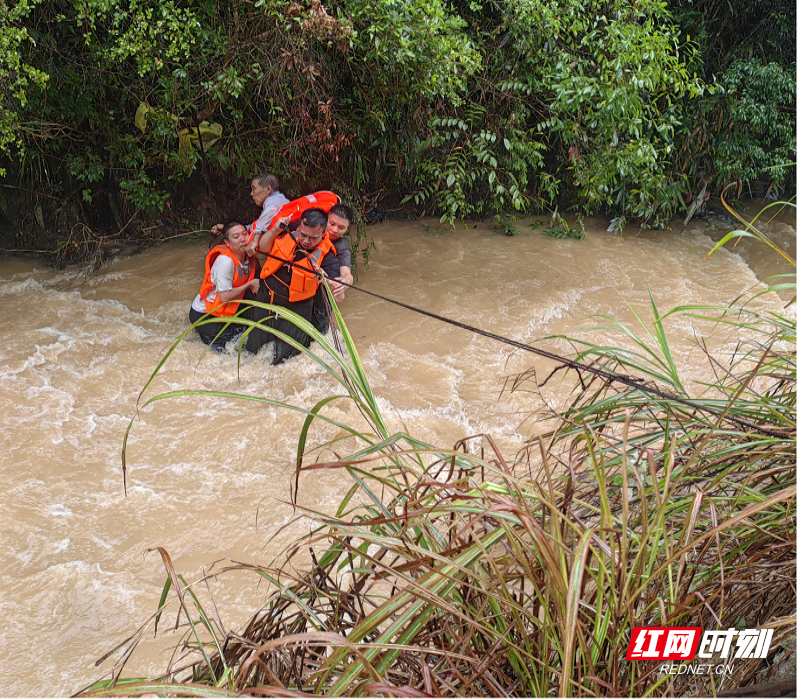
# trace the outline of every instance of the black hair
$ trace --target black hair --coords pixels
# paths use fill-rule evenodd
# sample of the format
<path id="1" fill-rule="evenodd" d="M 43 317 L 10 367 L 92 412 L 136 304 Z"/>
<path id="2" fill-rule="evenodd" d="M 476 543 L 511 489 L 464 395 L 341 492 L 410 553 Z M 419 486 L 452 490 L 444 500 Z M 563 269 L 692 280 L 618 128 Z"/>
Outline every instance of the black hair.
<path id="1" fill-rule="evenodd" d="M 271 187 L 273 191 L 279 191 L 280 185 L 278 178 L 274 174 L 262 172 L 252 178 L 251 182 L 257 182 L 261 188 Z"/>
<path id="2" fill-rule="evenodd" d="M 316 228 L 320 226 L 326 229 L 328 221 L 328 215 L 324 210 L 317 208 L 309 208 L 302 213 L 300 220 L 303 223 L 312 228 Z"/>
<path id="3" fill-rule="evenodd" d="M 329 211 L 329 215 L 334 215 L 346 219 L 351 225 L 354 221 L 354 213 L 352 209 L 348 206 L 342 203 L 340 203 L 333 206 Z"/>
<path id="4" fill-rule="evenodd" d="M 223 241 L 228 241 L 230 232 L 234 227 L 238 226 L 242 226 L 246 229 L 247 227 L 237 221 L 231 221 L 224 226 L 221 234 Z"/>

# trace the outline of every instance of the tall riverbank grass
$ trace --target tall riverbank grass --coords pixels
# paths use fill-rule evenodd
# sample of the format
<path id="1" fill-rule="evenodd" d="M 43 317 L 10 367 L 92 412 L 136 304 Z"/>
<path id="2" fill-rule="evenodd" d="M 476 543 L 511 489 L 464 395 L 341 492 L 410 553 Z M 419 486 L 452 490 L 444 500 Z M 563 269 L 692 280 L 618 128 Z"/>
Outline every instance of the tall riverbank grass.
<path id="1" fill-rule="evenodd" d="M 579 361 L 642 379 L 640 386 L 623 386 L 584 373 L 564 406 L 539 415 L 548 428 L 512 459 L 500 453 L 490 436 L 468 436 L 448 450 L 388 430 L 347 327 L 333 305 L 344 353 L 297 318 L 293 318 L 317 343 L 306 353 L 326 369 L 342 390 L 310 408 L 282 405 L 306 415 L 297 450 L 295 497 L 305 475 L 333 470 L 352 485 L 335 514 L 297 508 L 316 525 L 313 533 L 286 552 L 284 565 L 265 567 L 234 563 L 212 575 L 244 570 L 273 587 L 266 605 L 238 632 L 224 631 L 203 580 L 188 585 L 161 549 L 168 577 L 153 625 L 158 626 L 163 610 L 177 606 L 185 636 L 163 676 L 152 680 L 122 679 L 125 666 L 147 625 L 121 646 L 112 677 L 85 691 L 84 696 L 159 694 L 218 696 L 483 696 L 701 696 L 771 679 L 796 647 L 796 322 L 794 317 L 760 309 L 754 298 L 726 308 L 685 306 L 660 314 L 655 300 L 636 328 L 605 318 L 606 345 L 571 336 Z M 698 626 L 708 629 L 773 627 L 769 658 L 735 662 L 729 675 L 665 675 L 657 662 L 624 660 L 633 626 Z M 691 395 L 671 352 L 664 319 L 677 315 L 693 317 L 726 329 L 733 343 L 725 355 L 708 350 L 709 376 L 699 395 Z M 322 446 L 310 444 L 316 421 L 332 423 L 360 443 L 351 456 L 334 461 L 317 461 Z M 327 406 L 344 400 L 357 404 L 364 424 L 344 425 L 325 415 Z M 221 398 L 276 403 L 262 397 L 216 393 Z M 204 392 L 178 391 L 155 396 L 150 402 Z M 310 551 L 313 563 L 302 570 L 292 564 Z M 517 378 L 512 391 L 536 380 L 532 374 Z M 648 385 L 675 399 L 649 395 Z"/>

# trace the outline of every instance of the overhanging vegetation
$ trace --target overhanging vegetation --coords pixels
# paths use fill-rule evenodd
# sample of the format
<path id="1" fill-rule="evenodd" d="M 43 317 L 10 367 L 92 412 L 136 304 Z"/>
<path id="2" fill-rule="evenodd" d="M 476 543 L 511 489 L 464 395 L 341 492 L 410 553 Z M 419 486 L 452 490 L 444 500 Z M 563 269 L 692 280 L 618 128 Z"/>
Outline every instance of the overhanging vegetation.
<path id="1" fill-rule="evenodd" d="M 118 234 L 135 241 L 159 236 L 158 221 L 192 230 L 235 208 L 227 201 L 236 185 L 264 168 L 278 173 L 291 195 L 331 187 L 365 212 L 376 204 L 398 210 L 404 198 L 419 211 L 446 218 L 497 216 L 506 222 L 516 214 L 547 209 L 613 216 L 618 231 L 627 224 L 662 226 L 703 191 L 714 193 L 739 180 L 757 194 L 793 192 L 795 151 L 795 6 L 775 0 L 734 6 L 724 1 L 522 0 L 332 0 L 237 0 L 233 2 L 152 0 L 130 4 L 125 0 L 24 0 L 0 6 L 0 78 L 6 87 L 0 106 L 0 166 L 7 171 L 0 199 L 0 234 L 13 238 L 14 247 L 50 247 L 64 259 L 85 255 L 102 235 Z"/>

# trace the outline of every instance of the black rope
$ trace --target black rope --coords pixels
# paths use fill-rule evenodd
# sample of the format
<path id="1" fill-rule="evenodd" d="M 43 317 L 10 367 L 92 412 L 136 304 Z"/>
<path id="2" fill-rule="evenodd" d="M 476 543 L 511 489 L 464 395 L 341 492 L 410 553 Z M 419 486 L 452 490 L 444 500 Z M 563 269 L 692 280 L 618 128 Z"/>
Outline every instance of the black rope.
<path id="1" fill-rule="evenodd" d="M 645 380 L 628 375 L 622 375 L 600 367 L 587 365 L 529 345 L 484 330 L 413 306 L 338 280 L 336 282 L 346 287 L 420 314 L 497 341 L 557 362 L 578 372 L 587 372 L 603 378 L 610 382 L 620 383 L 648 394 L 687 406 L 695 410 L 719 417 L 723 416 L 722 412 L 648 385 Z M 779 430 L 773 430 L 739 417 L 725 415 L 723 419 L 762 434 L 786 440 L 787 434 Z M 267 253 L 267 257 L 281 261 L 293 267 L 297 266 L 295 263 Z M 313 272 L 319 279 L 323 276 L 321 272 Z M 307 268 L 301 267 L 306 272 L 310 272 Z"/>

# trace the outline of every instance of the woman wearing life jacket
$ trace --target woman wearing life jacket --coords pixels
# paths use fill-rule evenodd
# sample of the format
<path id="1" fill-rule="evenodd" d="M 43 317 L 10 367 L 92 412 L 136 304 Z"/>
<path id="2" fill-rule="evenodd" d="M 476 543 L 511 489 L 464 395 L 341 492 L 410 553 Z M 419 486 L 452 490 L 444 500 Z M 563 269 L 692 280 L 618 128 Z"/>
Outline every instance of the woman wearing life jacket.
<path id="1" fill-rule="evenodd" d="M 257 251 L 263 253 L 269 252 L 275 239 L 284 228 L 292 228 L 292 224 L 297 224 L 304 212 L 311 208 L 320 209 L 326 213 L 340 201 L 338 196 L 332 192 L 326 191 L 319 191 L 293 200 L 283 205 L 279 211 L 273 217 L 265 231 L 252 235 L 247 249 L 253 254 Z"/>
<path id="2" fill-rule="evenodd" d="M 260 301 L 290 309 L 307 320 L 312 321 L 314 296 L 320 284 L 318 275 L 323 274 L 332 280 L 341 275 L 336 251 L 326 235 L 328 217 L 326 212 L 318 208 L 310 208 L 302 213 L 297 230 L 281 232 L 274 241 L 262 268 L 261 275 L 264 283 L 256 298 Z M 276 341 L 273 364 L 278 364 L 301 351 L 266 330 L 254 329 L 248 334 L 247 349 L 255 353 L 275 336 Z M 290 322 L 260 308 L 253 308 L 253 319 L 284 333 L 306 347 L 310 345 L 310 337 Z"/>
<path id="3" fill-rule="evenodd" d="M 224 227 L 222 233 L 223 243 L 211 249 L 206 257 L 204 277 L 200 292 L 196 297 L 189 312 L 191 324 L 209 316 L 219 318 L 219 322 L 206 323 L 195 327 L 203 342 L 219 351 L 224 350 L 225 344 L 239 335 L 245 330 L 244 326 L 235 322 L 234 317 L 250 317 L 252 309 L 248 307 L 240 312 L 240 301 L 244 299 L 255 300 L 261 282 L 256 275 L 256 260 L 245 253 L 247 234 L 245 226 L 238 222 L 231 222 Z"/>

